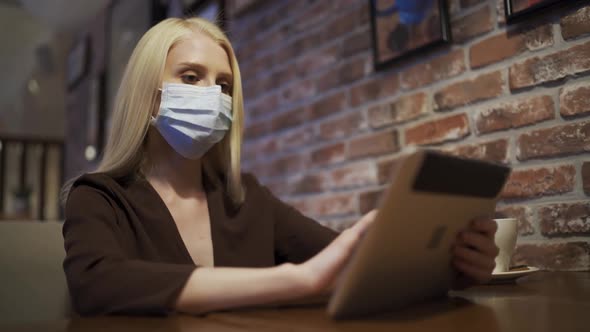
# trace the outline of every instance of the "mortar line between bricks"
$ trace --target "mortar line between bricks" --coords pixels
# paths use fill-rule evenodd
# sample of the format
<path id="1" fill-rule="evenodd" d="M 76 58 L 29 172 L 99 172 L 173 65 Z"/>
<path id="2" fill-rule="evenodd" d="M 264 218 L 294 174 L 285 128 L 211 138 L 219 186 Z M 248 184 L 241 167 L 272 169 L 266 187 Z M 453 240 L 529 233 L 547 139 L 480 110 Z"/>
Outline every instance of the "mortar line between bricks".
<path id="1" fill-rule="evenodd" d="M 571 236 L 547 237 L 540 235 L 543 237 L 536 239 L 538 238 L 528 240 L 528 239 L 522 237 L 518 237 L 517 244 L 517 245 L 522 244 L 562 244 L 566 243 L 579 242 L 590 243 L 589 237 L 585 236 Z"/>
<path id="2" fill-rule="evenodd" d="M 578 193 L 581 197 L 585 195 L 583 188 L 582 166 L 583 161 L 581 159 L 577 159 L 572 163 L 574 164 L 575 172 L 574 192 Z"/>
<path id="3" fill-rule="evenodd" d="M 518 162 L 516 157 L 517 155 L 517 149 L 518 149 L 517 145 L 517 140 L 516 138 L 512 136 L 508 136 L 507 156 L 506 157 L 507 161 L 509 165 L 513 165 Z"/>
<path id="4" fill-rule="evenodd" d="M 573 202 L 584 200 L 585 198 L 578 195 L 574 192 L 568 192 L 568 193 L 549 195 L 534 197 L 524 198 L 520 199 L 500 200 L 498 206 L 524 205 L 533 206 L 541 206 L 555 204 Z"/>

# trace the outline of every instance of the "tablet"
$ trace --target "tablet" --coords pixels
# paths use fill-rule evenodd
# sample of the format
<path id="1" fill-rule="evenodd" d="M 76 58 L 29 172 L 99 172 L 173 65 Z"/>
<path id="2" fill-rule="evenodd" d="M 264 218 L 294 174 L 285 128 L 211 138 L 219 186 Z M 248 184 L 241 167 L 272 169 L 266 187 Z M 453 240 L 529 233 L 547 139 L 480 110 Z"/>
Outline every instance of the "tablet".
<path id="1" fill-rule="evenodd" d="M 510 172 L 510 167 L 482 161 L 465 159 L 427 150 L 418 150 L 401 158 L 393 171 L 389 186 L 381 200 L 375 220 L 359 243 L 339 281 L 328 305 L 328 314 L 335 319 L 349 318 L 393 310 L 432 298 L 446 295 L 451 286 L 454 272 L 451 265 L 451 248 L 458 232 L 468 226 L 469 222 L 476 217 L 493 215 L 498 197 Z"/>

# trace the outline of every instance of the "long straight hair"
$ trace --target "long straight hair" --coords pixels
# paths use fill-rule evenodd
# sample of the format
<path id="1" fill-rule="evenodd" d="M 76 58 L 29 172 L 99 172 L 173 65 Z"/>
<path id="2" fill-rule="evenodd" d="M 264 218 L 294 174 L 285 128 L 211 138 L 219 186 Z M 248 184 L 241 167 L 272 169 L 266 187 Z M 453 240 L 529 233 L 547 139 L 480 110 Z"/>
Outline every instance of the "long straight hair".
<path id="1" fill-rule="evenodd" d="M 102 160 L 95 172 L 104 172 L 115 178 L 124 178 L 139 172 L 146 157 L 144 144 L 150 124 L 152 112 L 157 106 L 158 92 L 164 72 L 167 56 L 171 48 L 182 39 L 189 38 L 192 33 L 199 32 L 206 34 L 222 47 L 228 55 L 233 76 L 232 105 L 232 125 L 227 135 L 204 155 L 202 160 L 204 169 L 214 172 L 216 176 L 222 176 L 225 180 L 226 191 L 234 203 L 241 204 L 244 199 L 244 191 L 242 186 L 240 161 L 243 126 L 243 96 L 239 66 L 229 39 L 217 25 L 202 18 L 169 18 L 152 27 L 142 37 L 135 48 L 126 67 L 116 98 L 111 121 L 112 125 Z M 62 190 L 62 202 L 66 201 L 75 178 L 66 183 Z"/>

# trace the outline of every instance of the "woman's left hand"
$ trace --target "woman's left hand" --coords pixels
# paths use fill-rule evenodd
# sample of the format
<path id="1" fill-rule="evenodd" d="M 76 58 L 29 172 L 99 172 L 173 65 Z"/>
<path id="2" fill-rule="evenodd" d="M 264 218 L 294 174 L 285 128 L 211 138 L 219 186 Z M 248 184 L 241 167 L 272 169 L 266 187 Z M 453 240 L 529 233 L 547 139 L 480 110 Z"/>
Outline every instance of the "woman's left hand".
<path id="1" fill-rule="evenodd" d="M 479 283 L 485 283 L 490 281 L 492 272 L 495 266 L 495 258 L 498 253 L 498 249 L 494 241 L 494 236 L 498 226 L 494 220 L 481 218 L 473 220 L 470 224 L 468 228 L 457 234 L 456 240 L 452 248 L 453 258 L 452 264 L 459 273 L 454 283 L 453 288 L 460 289 Z"/>

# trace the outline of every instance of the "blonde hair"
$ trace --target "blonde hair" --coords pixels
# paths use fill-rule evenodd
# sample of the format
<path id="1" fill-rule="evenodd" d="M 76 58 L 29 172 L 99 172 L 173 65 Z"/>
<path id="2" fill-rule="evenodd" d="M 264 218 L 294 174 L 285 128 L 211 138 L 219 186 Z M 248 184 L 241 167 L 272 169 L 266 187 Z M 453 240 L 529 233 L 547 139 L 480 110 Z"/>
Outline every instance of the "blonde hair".
<path id="1" fill-rule="evenodd" d="M 151 113 L 157 106 L 158 92 L 164 72 L 166 60 L 169 50 L 177 43 L 196 31 L 206 34 L 222 47 L 228 55 L 233 76 L 232 107 L 232 125 L 227 135 L 203 156 L 203 166 L 205 170 L 214 172 L 215 177 L 221 175 L 226 179 L 226 190 L 233 202 L 240 204 L 244 199 L 244 191 L 242 186 L 240 160 L 243 123 L 243 98 L 240 72 L 235 54 L 228 38 L 218 26 L 207 20 L 200 18 L 169 18 L 152 27 L 142 37 L 132 53 L 121 82 L 116 98 L 112 118 L 112 126 L 102 159 L 96 171 L 106 173 L 115 178 L 122 178 L 139 172 L 145 158 L 144 144 L 150 124 Z M 62 199 L 67 197 L 74 179 L 66 184 L 62 192 Z"/>

